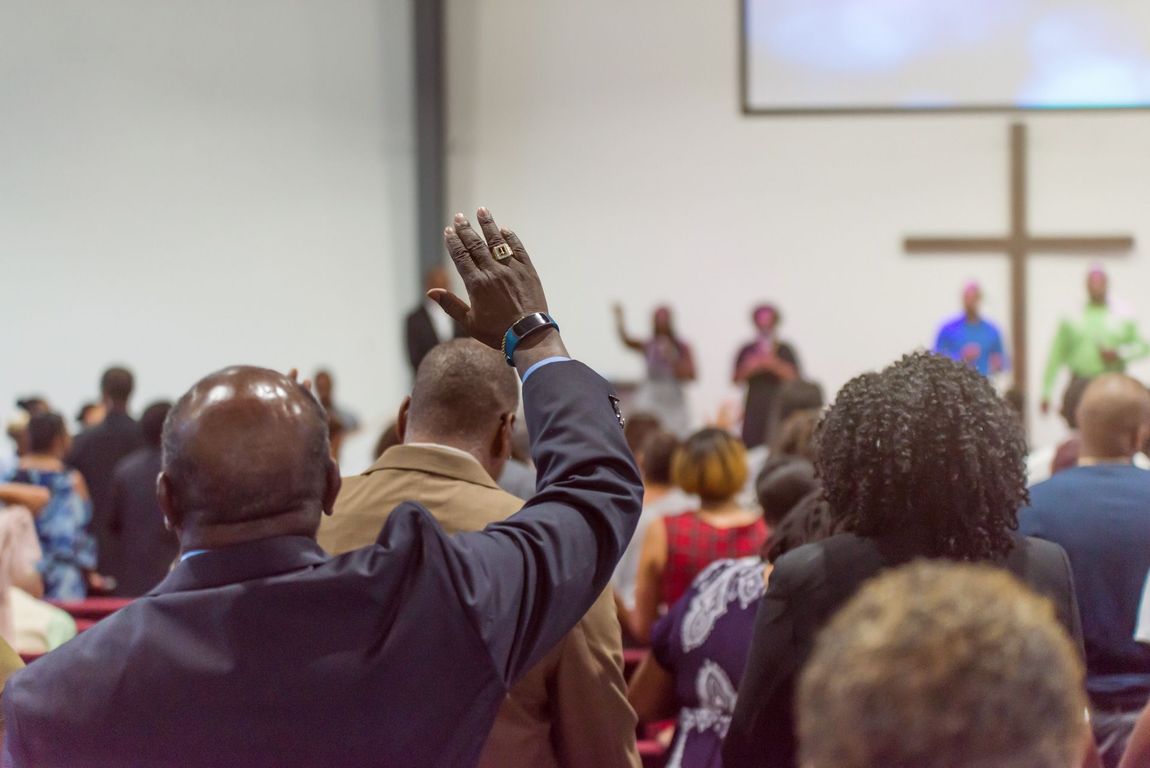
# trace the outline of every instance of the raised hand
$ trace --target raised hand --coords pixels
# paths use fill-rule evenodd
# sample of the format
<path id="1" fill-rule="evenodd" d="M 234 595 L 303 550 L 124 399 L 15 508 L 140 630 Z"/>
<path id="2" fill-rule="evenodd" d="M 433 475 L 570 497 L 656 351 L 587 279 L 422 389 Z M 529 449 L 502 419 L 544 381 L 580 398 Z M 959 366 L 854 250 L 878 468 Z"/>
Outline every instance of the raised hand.
<path id="1" fill-rule="evenodd" d="M 517 236 L 509 230 L 498 227 L 488 209 L 480 207 L 476 213 L 482 234 L 476 232 L 463 214 L 456 214 L 453 224 L 444 230 L 444 242 L 468 293 L 468 302 L 445 289 L 433 289 L 428 292 L 428 297 L 435 301 L 472 337 L 493 348 L 500 350 L 505 332 L 517 321 L 528 314 L 547 311 L 548 307 L 541 282 L 528 254 Z M 498 261 L 492 252 L 501 244 L 511 247 L 511 255 Z"/>

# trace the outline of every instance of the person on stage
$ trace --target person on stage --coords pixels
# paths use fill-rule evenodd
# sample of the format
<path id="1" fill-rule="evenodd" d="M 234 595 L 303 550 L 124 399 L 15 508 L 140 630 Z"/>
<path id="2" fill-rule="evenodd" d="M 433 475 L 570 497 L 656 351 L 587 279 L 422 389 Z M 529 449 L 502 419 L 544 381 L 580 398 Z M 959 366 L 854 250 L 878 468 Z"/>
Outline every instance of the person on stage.
<path id="1" fill-rule="evenodd" d="M 647 411 L 657 416 L 665 430 L 682 437 L 690 430 L 690 420 L 685 388 L 685 384 L 697 378 L 691 347 L 678 337 L 674 329 L 671 309 L 666 306 L 659 307 L 654 311 L 652 337 L 646 341 L 634 338 L 626 332 L 623 306 L 616 303 L 614 310 L 618 335 L 623 344 L 633 350 L 644 354 L 647 368 L 647 377 L 638 395 L 636 411 Z"/>
<path id="2" fill-rule="evenodd" d="M 1001 373 L 1008 367 L 1001 334 L 997 326 L 981 316 L 980 309 L 982 294 L 980 284 L 972 281 L 965 286 L 962 294 L 963 314 L 947 323 L 940 329 L 934 348 L 934 352 L 970 365 L 985 376 Z"/>
<path id="3" fill-rule="evenodd" d="M 1072 377 L 1089 379 L 1107 372 L 1124 372 L 1128 363 L 1150 355 L 1150 344 L 1141 336 L 1133 319 L 1121 315 L 1110 306 L 1108 295 L 1108 275 L 1100 268 L 1094 268 L 1089 272 L 1087 280 L 1088 303 L 1083 314 L 1078 319 L 1064 318 L 1061 322 L 1052 346 L 1043 381 L 1041 409 L 1044 414 L 1049 412 L 1051 398 L 1058 375 L 1064 367 L 1069 369 Z"/>
<path id="4" fill-rule="evenodd" d="M 738 385 L 747 384 L 742 439 L 747 448 L 752 449 L 768 442 L 772 436 L 777 419 L 776 408 L 776 396 L 782 383 L 799 379 L 799 362 L 794 349 L 787 343 L 779 340 L 777 330 L 782 318 L 779 311 L 774 305 L 764 304 L 753 309 L 752 318 L 756 331 L 756 337 L 740 349 L 735 362 L 734 383 Z"/>

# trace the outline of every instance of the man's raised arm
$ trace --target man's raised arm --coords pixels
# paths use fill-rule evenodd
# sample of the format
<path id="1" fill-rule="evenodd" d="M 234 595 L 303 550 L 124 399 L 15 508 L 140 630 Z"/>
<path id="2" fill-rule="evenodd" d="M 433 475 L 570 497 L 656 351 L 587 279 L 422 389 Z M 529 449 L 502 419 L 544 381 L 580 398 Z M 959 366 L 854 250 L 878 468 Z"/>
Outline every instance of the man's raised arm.
<path id="1" fill-rule="evenodd" d="M 429 293 L 471 336 L 510 355 L 524 383 L 524 405 L 538 476 L 537 493 L 517 515 L 478 532 L 453 537 L 452 580 L 505 681 L 510 683 L 528 669 L 578 622 L 605 587 L 639 520 L 643 490 L 640 476 L 624 438 L 621 419 L 610 385 L 585 365 L 571 360 L 557 330 L 550 322 L 542 286 L 527 251 L 514 233 L 499 229 L 485 208 L 477 212 L 482 238 L 460 214 L 445 232 L 445 242 L 468 291 L 470 305 L 447 291 L 435 290 Z"/>

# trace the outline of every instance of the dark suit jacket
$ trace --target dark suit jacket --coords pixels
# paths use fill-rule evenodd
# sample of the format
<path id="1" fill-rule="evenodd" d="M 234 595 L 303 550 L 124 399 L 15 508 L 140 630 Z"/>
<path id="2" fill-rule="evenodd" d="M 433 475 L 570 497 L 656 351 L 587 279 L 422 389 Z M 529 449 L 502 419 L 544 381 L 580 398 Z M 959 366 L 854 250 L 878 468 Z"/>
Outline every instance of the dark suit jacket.
<path id="1" fill-rule="evenodd" d="M 524 385 L 526 416 L 540 478 L 540 492 L 518 513 L 481 531 L 448 536 L 424 508 L 409 502 L 392 512 L 375 545 L 331 558 L 309 537 L 278 537 L 208 552 L 183 561 L 158 588 L 17 674 L 9 682 L 2 699 L 9 732 L 4 749 L 18 766 L 405 766 L 470 766 L 477 760 L 508 687 L 547 653 L 582 617 L 603 591 L 640 515 L 642 486 L 604 380 L 576 361 L 539 368 Z"/>
<path id="2" fill-rule="evenodd" d="M 127 414 L 110 412 L 104 421 L 77 436 L 66 462 L 82 474 L 88 486 L 92 501 L 92 518 L 88 531 L 95 537 L 98 547 L 98 568 L 100 572 L 119 577 L 120 565 L 114 539 L 109 532 L 110 501 L 112 476 L 116 465 L 130 453 L 142 445 L 143 439 L 138 423 Z"/>
<path id="3" fill-rule="evenodd" d="M 723 768 L 769 767 L 788 768 L 797 765 L 793 703 L 797 676 L 812 650 L 817 633 L 866 580 L 889 568 L 914 560 L 914 551 L 895 542 L 841 534 L 791 551 L 777 560 L 757 615 L 755 631 L 734 714 L 723 748 Z M 1047 542 L 1015 535 L 1015 547 L 1002 565 L 1036 591 L 1052 600 L 1058 616 L 1081 650 L 1082 636 L 1070 565 L 1063 548 Z"/>
<path id="4" fill-rule="evenodd" d="M 438 338 L 433 324 L 426 307 L 422 304 L 407 315 L 405 324 L 406 330 L 406 346 L 410 365 L 413 373 L 417 370 L 418 366 L 428 352 L 438 344 L 447 340 Z M 459 338 L 464 335 L 461 328 L 453 322 L 454 338 Z"/>
<path id="5" fill-rule="evenodd" d="M 161 449 L 157 446 L 145 446 L 131 453 L 117 465 L 112 478 L 109 507 L 109 531 L 119 554 L 118 595 L 132 597 L 143 595 L 160 583 L 167 575 L 179 551 L 179 544 L 175 534 L 166 528 L 156 495 L 156 480 L 161 468 Z"/>

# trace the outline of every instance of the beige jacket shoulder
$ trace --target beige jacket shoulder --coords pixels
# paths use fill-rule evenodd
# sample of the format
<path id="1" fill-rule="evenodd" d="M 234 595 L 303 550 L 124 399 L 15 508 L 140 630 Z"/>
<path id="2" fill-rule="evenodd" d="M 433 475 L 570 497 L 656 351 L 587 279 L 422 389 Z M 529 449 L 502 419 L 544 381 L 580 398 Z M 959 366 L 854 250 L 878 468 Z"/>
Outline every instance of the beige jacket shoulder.
<path id="1" fill-rule="evenodd" d="M 609 591 L 603 593 L 577 626 L 509 691 L 479 763 L 485 768 L 520 766 L 527 768 L 637 768 L 640 764 L 635 742 L 636 717 L 626 698 L 620 628 Z M 500 489 L 479 463 L 469 455 L 450 448 L 426 445 L 403 445 L 392 448 L 361 476 L 345 478 L 332 517 L 322 520 L 318 540 L 329 553 L 338 554 L 374 543 L 389 513 L 403 501 L 417 501 L 427 508 L 448 533 L 477 530 L 513 515 L 524 502 Z"/>

